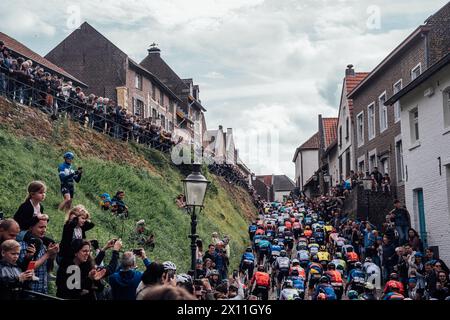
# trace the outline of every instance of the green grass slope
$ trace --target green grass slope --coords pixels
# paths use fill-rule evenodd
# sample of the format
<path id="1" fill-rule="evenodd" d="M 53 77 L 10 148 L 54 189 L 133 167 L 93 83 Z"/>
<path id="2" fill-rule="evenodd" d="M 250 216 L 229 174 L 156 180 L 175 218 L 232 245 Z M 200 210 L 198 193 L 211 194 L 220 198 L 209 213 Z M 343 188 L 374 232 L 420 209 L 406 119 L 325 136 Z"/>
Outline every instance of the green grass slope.
<path id="1" fill-rule="evenodd" d="M 132 249 L 134 245 L 129 238 L 135 227 L 135 222 L 142 218 L 146 220 L 148 229 L 154 232 L 156 239 L 156 249 L 148 254 L 151 259 L 161 261 L 170 260 L 176 263 L 180 270 L 187 271 L 190 264 L 190 241 L 187 236 L 190 232 L 190 217 L 176 206 L 175 197 L 182 192 L 182 180 L 186 174 L 171 163 L 169 156 L 142 146 L 118 142 L 65 119 L 52 122 L 42 113 L 33 109 L 7 103 L 0 99 L 0 207 L 7 217 L 11 217 L 25 198 L 27 184 L 33 180 L 43 180 L 48 186 L 47 198 L 44 203 L 45 211 L 50 217 L 48 234 L 56 240 L 60 239 L 65 215 L 56 209 L 62 198 L 59 189 L 57 167 L 65 150 L 72 150 L 76 153 L 75 165 L 84 167 L 83 179 L 76 186 L 75 204 L 84 204 L 91 214 L 96 227 L 87 233 L 88 239 L 98 239 L 101 244 L 114 237 L 123 237 L 125 249 Z M 198 232 L 206 248 L 212 232 L 217 231 L 222 235 L 227 234 L 231 237 L 231 268 L 236 268 L 241 253 L 248 242 L 247 231 L 248 222 L 256 212 L 246 191 L 240 188 L 231 186 L 220 178 L 206 172 L 206 176 L 211 182 L 205 202 L 205 208 L 199 216 Z M 98 195 L 106 191 L 112 195 L 118 190 L 124 190 L 126 194 L 126 201 L 130 209 L 130 219 L 123 221 L 100 209 Z"/>

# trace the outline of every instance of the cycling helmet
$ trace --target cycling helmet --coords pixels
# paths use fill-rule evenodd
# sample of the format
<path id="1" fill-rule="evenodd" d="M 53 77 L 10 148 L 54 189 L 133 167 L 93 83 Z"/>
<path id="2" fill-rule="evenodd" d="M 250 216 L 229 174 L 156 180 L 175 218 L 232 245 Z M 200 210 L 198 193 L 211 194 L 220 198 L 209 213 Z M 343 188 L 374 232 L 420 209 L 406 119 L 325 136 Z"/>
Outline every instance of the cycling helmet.
<path id="1" fill-rule="evenodd" d="M 330 281 L 329 277 L 325 276 L 322 276 L 319 281 L 321 283 L 329 283 Z"/>
<path id="2" fill-rule="evenodd" d="M 347 297 L 351 300 L 357 300 L 358 298 L 358 292 L 354 290 L 350 290 L 349 292 L 348 290 Z"/>
<path id="3" fill-rule="evenodd" d="M 252 253 L 253 251 L 252 247 L 247 247 L 246 250 L 246 252 Z"/>
<path id="4" fill-rule="evenodd" d="M 365 262 L 372 262 L 372 259 L 369 257 L 368 256 L 365 260 Z"/>
<path id="5" fill-rule="evenodd" d="M 176 266 L 173 262 L 169 261 L 164 261 L 166 262 L 163 262 L 164 271 L 172 270 L 175 271 L 177 270 Z"/>
<path id="6" fill-rule="evenodd" d="M 325 245 L 321 245 L 320 247 L 320 251 L 326 251 L 326 246 Z"/>
<path id="7" fill-rule="evenodd" d="M 321 292 L 321 293 L 318 294 L 317 299 L 318 300 L 326 300 L 326 295 L 325 294 Z"/>
<path id="8" fill-rule="evenodd" d="M 74 159 L 74 154 L 71 152 L 66 152 L 63 157 L 64 159 L 68 159 L 70 160 Z"/>
<path id="9" fill-rule="evenodd" d="M 181 283 L 182 284 L 188 283 L 192 283 L 192 277 L 189 275 L 184 273 L 176 276 L 176 280 L 177 284 Z"/>
<path id="10" fill-rule="evenodd" d="M 299 265 L 300 263 L 298 259 L 293 259 L 292 261 L 292 265 L 296 265 L 295 264 Z"/>
<path id="11" fill-rule="evenodd" d="M 328 270 L 335 270 L 336 266 L 333 262 L 329 262 L 327 266 Z"/>
<path id="12" fill-rule="evenodd" d="M 283 287 L 285 287 L 283 288 L 289 287 L 293 288 L 293 281 L 289 279 L 285 280 Z"/>
<path id="13" fill-rule="evenodd" d="M 362 267 L 361 261 L 360 263 L 359 261 L 355 263 L 355 268 L 359 269 L 363 268 Z"/>
<path id="14" fill-rule="evenodd" d="M 263 265 L 259 265 L 257 268 L 257 271 L 260 272 L 264 272 L 265 270 L 264 271 L 264 266 Z"/>
<path id="15" fill-rule="evenodd" d="M 281 250 L 280 253 L 281 258 L 282 257 L 286 257 L 287 253 L 286 250 Z"/>
<path id="16" fill-rule="evenodd" d="M 338 259 L 342 259 L 342 253 L 338 252 L 335 254 L 335 258 Z"/>
<path id="17" fill-rule="evenodd" d="M 390 280 L 398 280 L 398 274 L 394 272 L 390 274 Z"/>
<path id="18" fill-rule="evenodd" d="M 299 272 L 298 269 L 294 269 L 291 271 L 291 275 L 294 276 L 299 276 Z"/>

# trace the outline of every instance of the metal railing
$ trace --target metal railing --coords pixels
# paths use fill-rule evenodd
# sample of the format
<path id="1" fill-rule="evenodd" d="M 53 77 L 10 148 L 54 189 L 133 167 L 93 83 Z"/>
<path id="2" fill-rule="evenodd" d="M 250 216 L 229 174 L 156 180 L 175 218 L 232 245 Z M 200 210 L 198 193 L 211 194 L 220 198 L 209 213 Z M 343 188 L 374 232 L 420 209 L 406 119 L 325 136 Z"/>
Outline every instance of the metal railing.
<path id="1" fill-rule="evenodd" d="M 64 299 L 49 295 L 30 290 L 23 290 L 22 292 L 26 295 L 28 299 L 37 300 L 44 300 L 63 301 L 67 299 Z"/>
<path id="2" fill-rule="evenodd" d="M 35 107 L 48 114 L 55 120 L 60 116 L 64 115 L 86 128 L 90 128 L 116 139 L 129 142 L 132 141 L 166 153 L 170 152 L 172 147 L 177 144 L 170 139 L 164 138 L 160 132 L 151 130 L 142 126 L 137 126 L 130 122 L 127 124 L 125 118 L 117 113 L 115 109 L 111 112 L 95 110 L 92 105 L 83 102 L 73 97 L 65 96 L 60 92 L 53 90 L 44 91 L 38 88 L 37 85 L 31 85 L 20 81 L 3 73 L 0 73 L 0 95 L 6 96 L 6 98 L 24 105 Z"/>

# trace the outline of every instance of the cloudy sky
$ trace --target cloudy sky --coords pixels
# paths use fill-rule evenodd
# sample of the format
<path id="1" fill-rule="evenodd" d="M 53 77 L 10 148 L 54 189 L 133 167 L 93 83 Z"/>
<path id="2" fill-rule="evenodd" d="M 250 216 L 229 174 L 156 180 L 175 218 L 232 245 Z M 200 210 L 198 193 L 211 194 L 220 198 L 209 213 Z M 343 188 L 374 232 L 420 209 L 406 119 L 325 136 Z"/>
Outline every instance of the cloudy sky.
<path id="1" fill-rule="evenodd" d="M 162 56 L 182 78 L 193 78 L 200 87 L 200 97 L 206 109 L 207 128 L 215 129 L 220 124 L 234 129 L 236 144 L 245 163 L 258 174 L 284 173 L 294 178 L 293 154 L 296 148 L 317 131 L 318 114 L 328 117 L 336 117 L 343 75 L 347 64 L 354 64 L 356 71 L 370 71 L 415 28 L 447 2 L 446 0 L 371 0 L 166 0 L 117 0 L 113 1 L 97 0 L 64 1 L 58 0 L 33 1 L 3 0 L 2 7 L 9 9 L 0 11 L 1 31 L 17 39 L 42 55 L 47 53 L 83 22 L 87 21 L 135 60 L 141 61 L 146 55 L 149 44 L 156 41 L 162 51 Z"/>

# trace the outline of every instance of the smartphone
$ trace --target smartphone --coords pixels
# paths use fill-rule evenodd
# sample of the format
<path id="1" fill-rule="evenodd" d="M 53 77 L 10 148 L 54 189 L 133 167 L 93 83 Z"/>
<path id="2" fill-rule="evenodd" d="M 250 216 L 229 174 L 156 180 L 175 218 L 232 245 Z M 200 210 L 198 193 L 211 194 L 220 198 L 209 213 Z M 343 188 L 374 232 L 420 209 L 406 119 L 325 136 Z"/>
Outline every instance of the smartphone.
<path id="1" fill-rule="evenodd" d="M 237 278 L 238 276 L 238 272 L 239 271 L 235 270 L 233 272 L 233 278 Z"/>
<path id="2" fill-rule="evenodd" d="M 34 270 L 35 268 L 36 261 L 30 261 L 27 268 L 27 271 Z"/>
<path id="3" fill-rule="evenodd" d="M 142 249 L 133 249 L 133 251 L 132 251 L 134 255 L 139 256 L 142 254 Z"/>
<path id="4" fill-rule="evenodd" d="M 90 241 L 92 248 L 93 246 L 94 251 L 95 250 L 99 249 L 99 242 L 96 240 L 92 240 Z"/>

